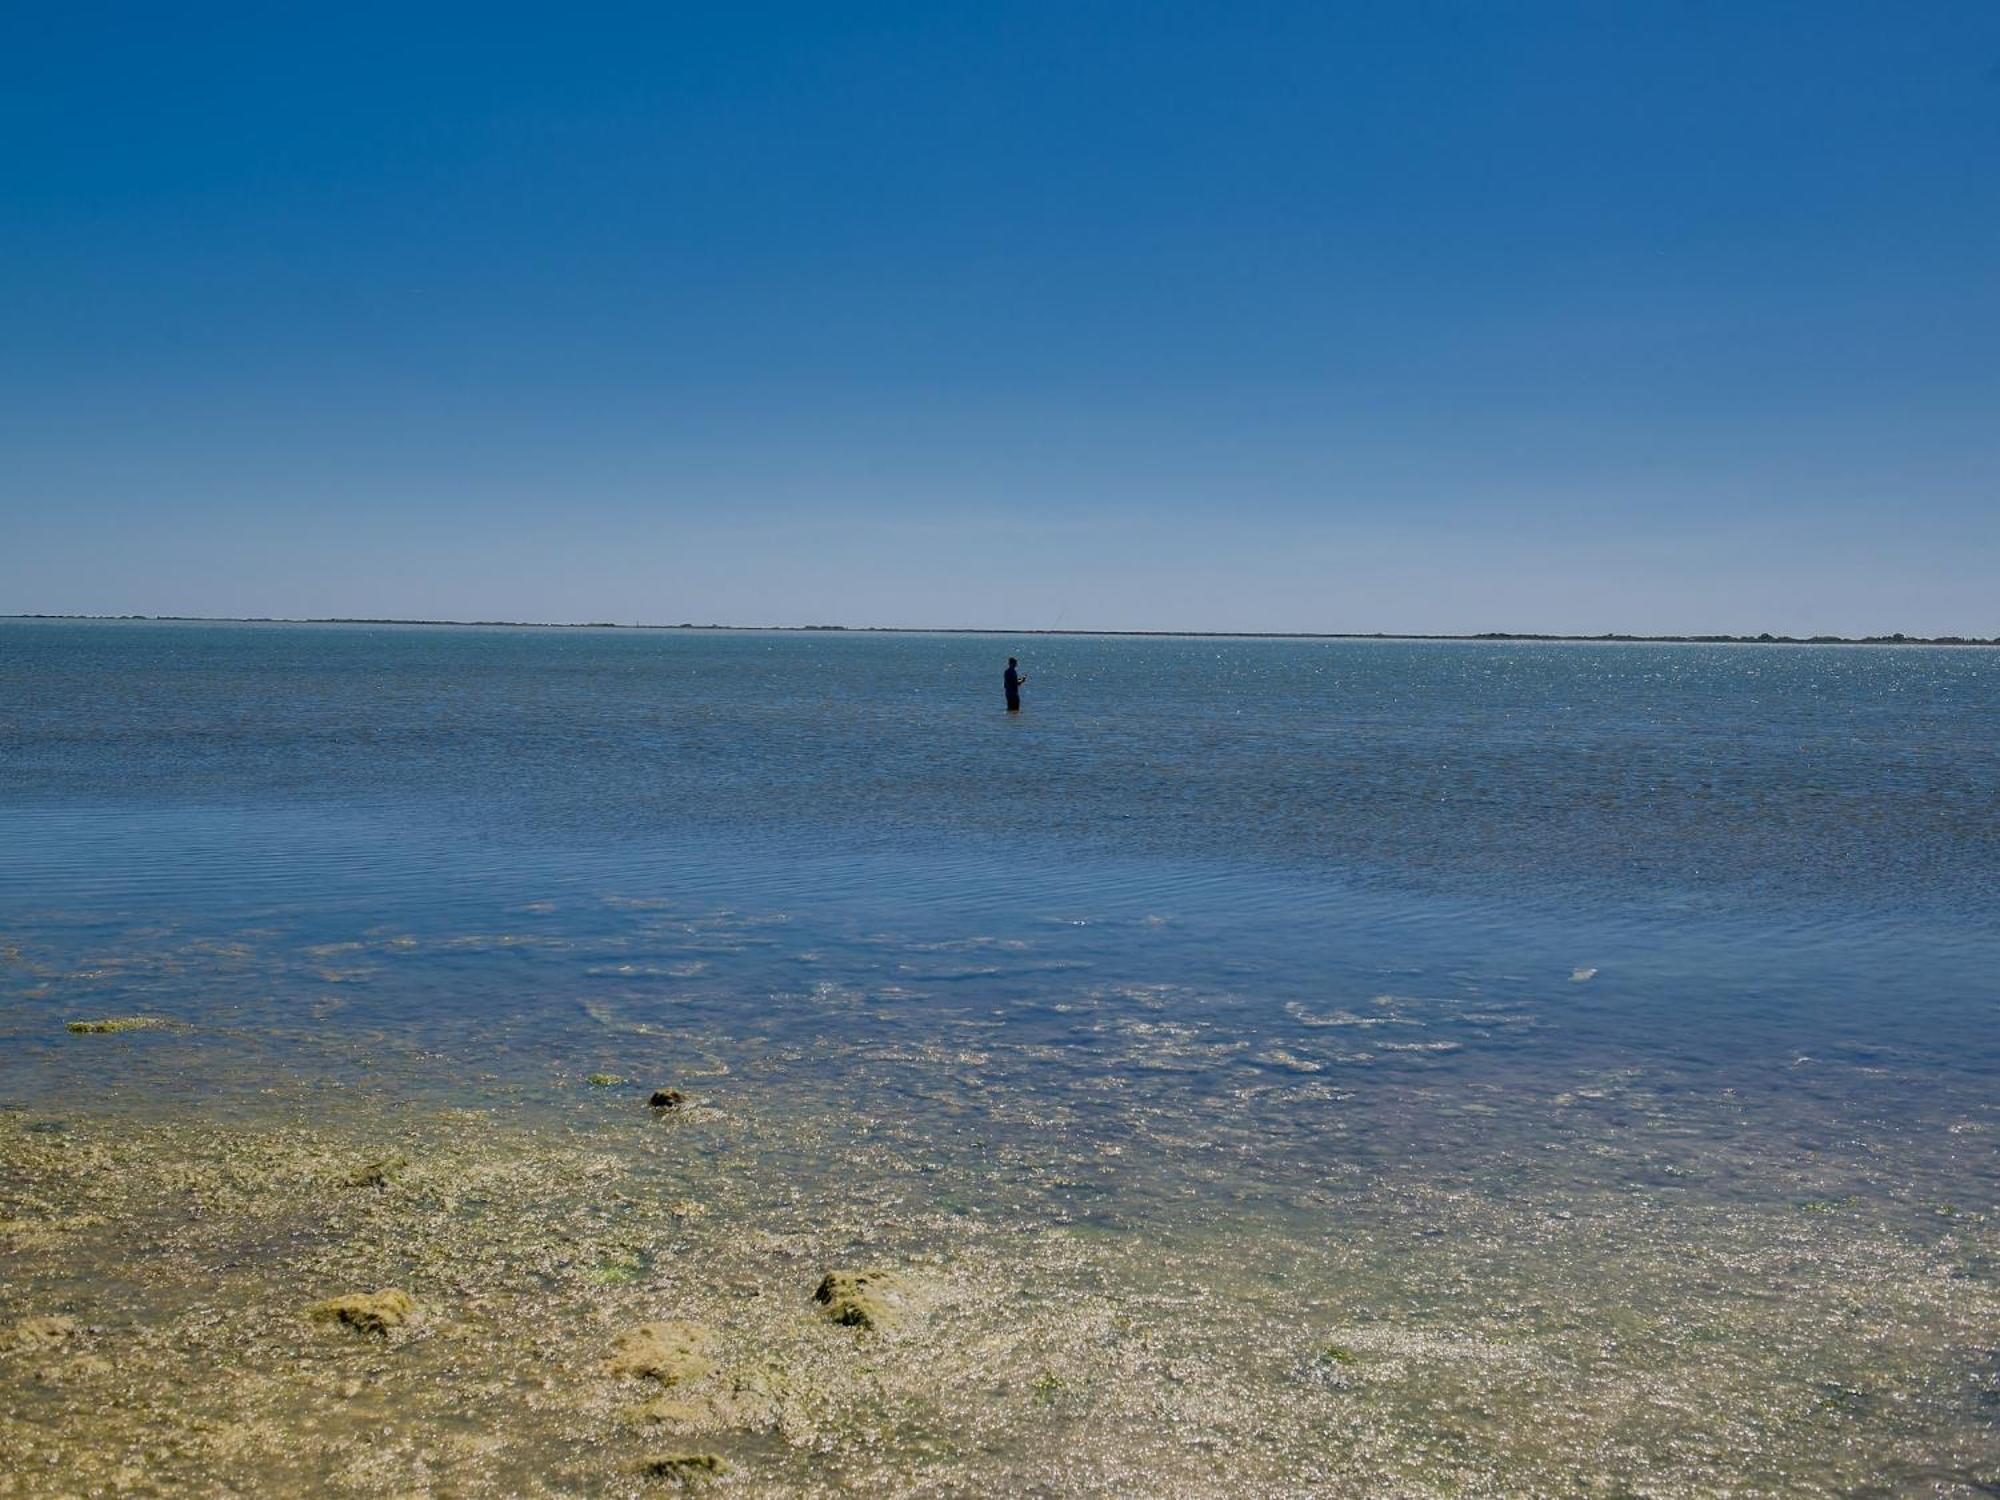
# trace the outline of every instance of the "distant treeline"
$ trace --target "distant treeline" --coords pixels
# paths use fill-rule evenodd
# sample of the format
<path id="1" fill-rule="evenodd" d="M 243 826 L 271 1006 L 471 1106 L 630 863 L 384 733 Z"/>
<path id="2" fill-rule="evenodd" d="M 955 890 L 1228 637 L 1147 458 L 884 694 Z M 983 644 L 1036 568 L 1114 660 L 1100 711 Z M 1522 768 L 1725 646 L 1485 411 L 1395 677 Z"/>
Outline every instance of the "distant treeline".
<path id="1" fill-rule="evenodd" d="M 1496 631 L 1467 633 L 1109 630 L 1031 628 L 810 625 L 800 626 L 750 626 L 684 622 L 678 624 L 415 619 L 360 617 L 201 617 L 140 615 L 0 614 L 0 620 L 148 621 L 170 623 L 326 624 L 551 629 L 605 629 L 767 632 L 843 632 L 863 634 L 954 634 L 958 635 L 1318 640 L 1368 640 L 1705 644 L 2000 646 L 2000 638 L 1893 634 L 1861 636 L 1756 634 L 1691 634 L 1649 635 L 1608 632 L 1594 635 Z"/>

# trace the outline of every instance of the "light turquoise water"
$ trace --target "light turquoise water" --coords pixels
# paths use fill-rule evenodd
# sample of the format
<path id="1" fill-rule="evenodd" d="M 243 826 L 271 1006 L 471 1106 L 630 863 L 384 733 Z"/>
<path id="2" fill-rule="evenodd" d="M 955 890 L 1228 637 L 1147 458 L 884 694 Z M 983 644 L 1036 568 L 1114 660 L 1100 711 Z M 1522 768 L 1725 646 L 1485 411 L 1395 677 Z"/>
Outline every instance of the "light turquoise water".
<path id="1" fill-rule="evenodd" d="M 1149 1238 L 1251 1277 L 1215 1294 L 1266 1326 L 1329 1328 L 1403 1365 L 1376 1475 L 1420 1493 L 1507 1493 L 1592 1458 L 1631 1493 L 1923 1492 L 1995 1482 L 2000 1369 L 1970 1329 L 1993 1294 L 2000 959 L 2000 652 L 1984 650 L 1303 642 L 14 622 L 0 636 L 0 1101 L 27 1118 L 252 1119 L 279 1084 L 444 1107 L 475 1103 L 557 1131 L 597 1127 L 591 1070 L 680 1084 L 769 1126 L 752 1152 L 769 1177 L 880 1205 L 878 1247 L 952 1254 L 952 1222 Z M 1735 1459 L 1618 1458 L 1619 1416 L 1531 1461 L 1523 1413 L 1456 1418 L 1458 1480 L 1408 1457 L 1436 1415 L 1416 1339 L 1494 1332 L 1540 1282 L 1563 1285 L 1608 1373 L 1565 1365 L 1564 1401 L 1640 1401 L 1614 1350 L 1618 1329 L 1713 1326 L 1716 1410 L 1795 1397 L 1819 1427 L 1731 1437 Z M 1327 1397 L 1288 1352 L 1245 1377 L 1277 1431 Z M 1799 1342 L 1846 1274 L 1884 1287 L 1839 1350 Z M 65 1019 L 139 1012 L 176 1024 L 113 1041 L 66 1034 Z M 1670 1291 L 1661 1278 L 1706 1247 L 1728 1247 L 1737 1269 Z M 1030 676 L 1026 713 L 1001 713 L 998 672 L 1011 652 Z M 1564 1259 L 1549 1236 L 1578 1221 L 1614 1229 Z M 1824 1440 L 1824 1472 L 1782 1468 Z M 1282 1269 L 1319 1264 L 1321 1295 Z"/>

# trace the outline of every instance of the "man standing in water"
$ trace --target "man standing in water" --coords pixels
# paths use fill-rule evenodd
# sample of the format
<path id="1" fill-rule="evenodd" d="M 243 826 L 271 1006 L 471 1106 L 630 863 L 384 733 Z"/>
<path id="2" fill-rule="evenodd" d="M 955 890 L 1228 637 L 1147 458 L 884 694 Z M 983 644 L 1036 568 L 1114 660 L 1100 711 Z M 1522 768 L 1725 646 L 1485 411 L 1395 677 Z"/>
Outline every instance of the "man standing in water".
<path id="1" fill-rule="evenodd" d="M 1011 712 L 1019 712 L 1021 708 L 1020 689 L 1027 679 L 1019 675 L 1017 659 L 1010 656 L 1003 678 L 1007 710 Z"/>

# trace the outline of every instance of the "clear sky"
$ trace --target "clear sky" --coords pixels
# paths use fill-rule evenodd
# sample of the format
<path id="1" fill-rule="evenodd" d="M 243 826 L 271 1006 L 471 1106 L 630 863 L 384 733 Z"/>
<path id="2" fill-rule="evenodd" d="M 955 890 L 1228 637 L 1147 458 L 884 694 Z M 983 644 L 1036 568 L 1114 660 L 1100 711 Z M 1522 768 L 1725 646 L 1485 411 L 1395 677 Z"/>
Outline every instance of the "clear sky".
<path id="1" fill-rule="evenodd" d="M 0 27 L 0 612 L 109 612 L 1136 628 L 2000 633 L 2000 7 L 1989 0 L 1180 3 L 453 5 L 94 5 L 7 6 Z"/>

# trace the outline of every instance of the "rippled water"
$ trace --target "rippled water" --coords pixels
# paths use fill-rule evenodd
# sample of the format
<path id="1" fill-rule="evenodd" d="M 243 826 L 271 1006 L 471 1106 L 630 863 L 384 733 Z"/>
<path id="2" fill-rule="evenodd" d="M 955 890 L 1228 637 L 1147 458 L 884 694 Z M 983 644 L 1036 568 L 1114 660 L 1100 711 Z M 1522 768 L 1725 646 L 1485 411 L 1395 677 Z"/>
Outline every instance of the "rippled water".
<path id="1" fill-rule="evenodd" d="M 9 932 L 66 951 L 144 921 L 211 938 L 250 922 L 298 944 L 352 941 L 383 924 L 432 943 L 506 930 L 507 958 L 428 958 L 370 974 L 369 1003 L 388 1021 L 411 1008 L 535 1016 L 512 967 L 536 964 L 607 982 L 579 946 L 633 955 L 632 994 L 699 998 L 717 1018 L 817 984 L 903 987 L 990 1001 L 1013 1024 L 1059 1029 L 1062 1004 L 1101 986 L 1178 986 L 1177 1021 L 1225 1012 L 1264 1041 L 1312 1041 L 1297 1016 L 1415 988 L 1533 1008 L 1539 1056 L 1573 1047 L 1741 1064 L 1829 1048 L 1908 1047 L 1951 1076 L 1990 1069 L 2000 858 L 2000 652 L 1960 650 L 1051 639 L 1034 644 L 1028 713 L 995 713 L 1004 642 L 983 637 L 41 623 L 0 626 L 0 834 Z M 680 952 L 637 913 L 656 900 L 686 916 L 751 911 L 766 924 L 692 977 L 653 972 Z M 940 963 L 926 945 L 956 943 L 972 956 Z"/>
<path id="2" fill-rule="evenodd" d="M 1417 1335 L 1488 1338 L 1541 1281 L 1564 1282 L 1598 1338 L 1700 1319 L 1807 1254 L 1861 1276 L 1947 1277 L 1992 1296 L 2000 1048 L 2000 653 L 1990 650 L 1314 642 L 25 622 L 0 625 L 0 1102 L 33 1116 L 85 1105 L 137 1120 L 253 1120 L 276 1087 L 509 1110 L 555 1129 L 599 1128 L 591 1071 L 677 1085 L 761 1120 L 760 1171 L 878 1205 L 874 1242 L 946 1254 L 934 1216 L 1202 1244 L 1244 1273 L 1226 1305 L 1303 1327 L 1315 1318 L 1420 1375 Z M 1828 1493 L 2000 1480 L 2000 1374 L 1949 1316 L 1871 1307 L 1866 1344 L 1756 1365 L 1758 1344 L 1813 1325 L 1804 1302 L 1713 1315 L 1721 1391 L 1744 1403 L 1831 1382 L 1849 1467 L 1795 1480 Z M 1485 1466 L 1433 1473 L 1418 1433 L 1442 1397 L 1414 1374 L 1394 1409 L 1410 1451 L 1369 1471 L 1418 1493 L 1499 1493 L 1579 1459 L 1520 1447 L 1526 1419 L 1452 1417 Z M 1672 1294 L 1661 1280 L 1705 1245 L 1793 1254 Z M 1266 1414 L 1323 1401 L 1289 1354 L 1264 1369 Z M 64 1020 L 132 1013 L 171 1024 L 118 1038 L 72 1037 Z M 1549 1226 L 1582 1221 L 1628 1238 L 1562 1258 Z M 1000 712 L 999 667 L 1024 652 L 1027 712 Z M 1867 1397 L 1869 1348 L 1908 1385 Z M 1281 1268 L 1320 1264 L 1317 1296 Z M 1596 1461 L 1631 1476 L 1595 1426 Z M 1930 1350 L 1920 1378 L 1889 1347 Z"/>

